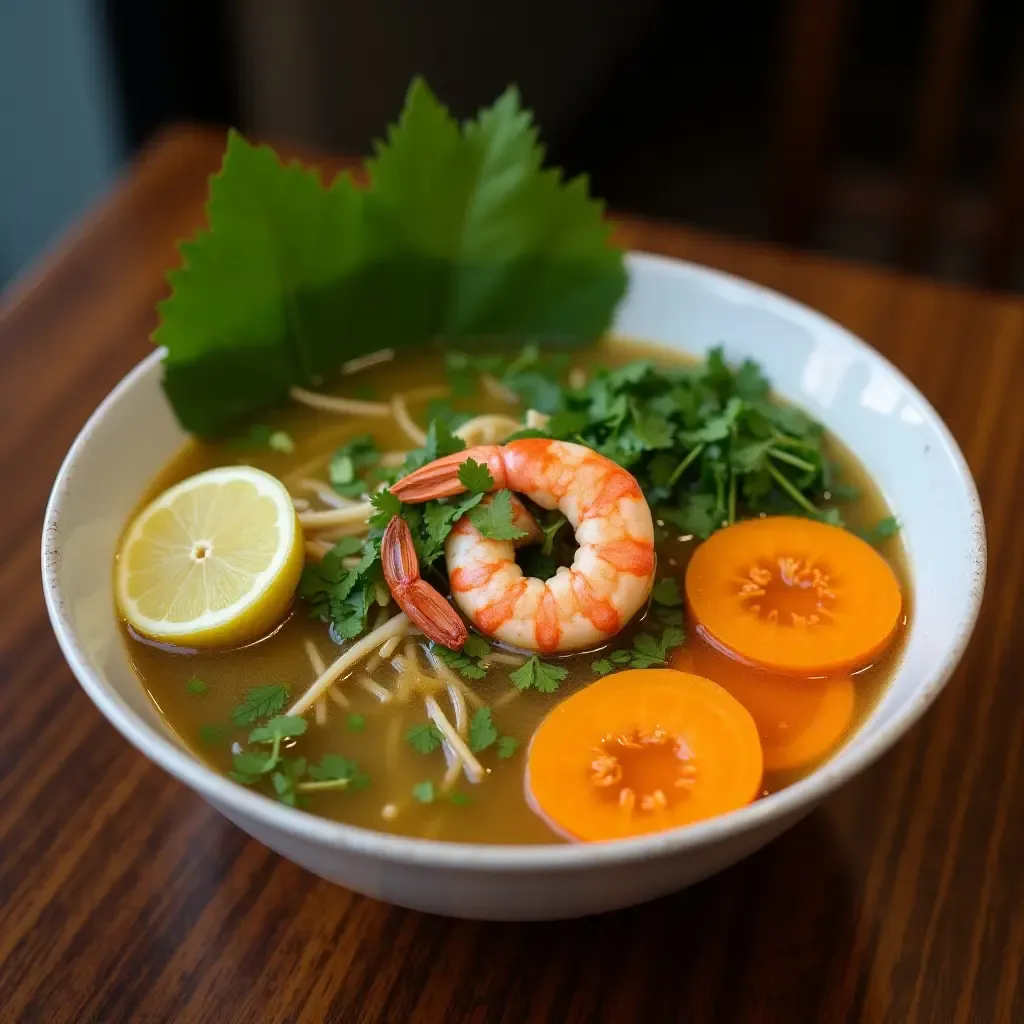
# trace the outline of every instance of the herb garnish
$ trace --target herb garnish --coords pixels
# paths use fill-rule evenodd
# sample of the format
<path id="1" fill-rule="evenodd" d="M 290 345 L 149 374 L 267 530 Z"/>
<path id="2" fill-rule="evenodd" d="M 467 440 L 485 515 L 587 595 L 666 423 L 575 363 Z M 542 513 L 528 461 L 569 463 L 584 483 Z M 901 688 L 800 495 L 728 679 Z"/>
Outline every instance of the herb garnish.
<path id="1" fill-rule="evenodd" d="M 195 695 L 202 695 L 207 691 L 208 687 L 206 683 L 201 679 L 197 677 L 192 677 L 186 684 L 186 689 L 188 693 Z"/>
<path id="2" fill-rule="evenodd" d="M 534 688 L 543 693 L 551 693 L 556 691 L 560 682 L 567 676 L 568 670 L 561 666 L 541 661 L 535 654 L 522 666 L 511 673 L 509 677 L 516 687 L 522 690 Z"/>
<path id="3" fill-rule="evenodd" d="M 243 726 L 255 723 L 258 719 L 274 715 L 284 707 L 288 697 L 288 687 L 282 684 L 274 684 L 266 686 L 253 688 L 247 691 L 242 703 L 234 708 L 231 713 L 232 722 L 237 726 Z"/>
<path id="4" fill-rule="evenodd" d="M 241 418 L 280 402 L 293 385 L 311 386 L 346 360 L 387 347 L 413 347 L 432 339 L 523 337 L 579 346 L 604 333 L 627 286 L 622 251 L 611 245 L 601 203 L 589 198 L 585 178 L 565 183 L 556 171 L 542 169 L 543 155 L 531 119 L 513 88 L 471 122 L 460 127 L 420 79 L 411 85 L 400 117 L 365 168 L 370 186 L 358 190 L 347 172 L 325 188 L 316 171 L 281 163 L 269 147 L 253 147 L 234 131 L 229 134 L 222 169 L 211 178 L 207 228 L 181 247 L 183 266 L 169 274 L 172 296 L 160 304 L 161 323 L 152 340 L 166 348 L 164 387 L 183 427 L 204 437 L 219 434 Z M 525 363 L 516 368 L 517 390 L 539 404 L 558 401 L 553 389 Z"/>
<path id="5" fill-rule="evenodd" d="M 411 794 L 416 801 L 420 803 L 427 804 L 432 803 L 435 798 L 435 789 L 434 784 L 430 781 L 423 781 L 416 784 L 412 787 Z"/>
<path id="6" fill-rule="evenodd" d="M 416 751 L 421 754 L 431 754 L 440 748 L 444 740 L 444 734 L 432 723 L 422 723 L 413 726 L 406 732 L 405 737 L 407 743 Z"/>

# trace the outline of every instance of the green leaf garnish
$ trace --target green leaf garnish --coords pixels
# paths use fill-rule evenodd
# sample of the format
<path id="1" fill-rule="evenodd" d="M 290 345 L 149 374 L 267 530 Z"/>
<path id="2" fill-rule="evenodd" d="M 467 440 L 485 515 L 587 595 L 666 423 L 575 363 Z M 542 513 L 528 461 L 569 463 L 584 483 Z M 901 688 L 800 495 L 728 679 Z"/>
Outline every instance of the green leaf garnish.
<path id="1" fill-rule="evenodd" d="M 234 708 L 231 713 L 232 722 L 237 726 L 250 725 L 263 718 L 275 715 L 284 707 L 288 697 L 288 688 L 280 683 L 266 686 L 253 688 L 247 691 L 242 703 Z"/>
<path id="2" fill-rule="evenodd" d="M 211 723 L 202 725 L 199 730 L 199 738 L 201 742 L 207 745 L 212 745 L 217 743 L 223 739 L 227 731 L 225 726 Z"/>
<path id="3" fill-rule="evenodd" d="M 467 794 L 459 792 L 453 792 L 448 797 L 449 802 L 458 806 L 467 806 L 471 804 L 471 799 Z"/>
<path id="4" fill-rule="evenodd" d="M 201 679 L 197 677 L 192 677 L 186 684 L 186 689 L 188 693 L 195 695 L 201 695 L 205 693 L 208 688 L 206 683 Z"/>
<path id="5" fill-rule="evenodd" d="M 264 725 L 258 726 L 249 733 L 248 740 L 250 744 L 270 743 L 283 739 L 296 737 L 304 734 L 307 729 L 307 723 L 304 718 L 297 716 L 278 716 L 268 720 Z"/>
<path id="6" fill-rule="evenodd" d="M 331 484 L 335 491 L 347 497 L 356 497 L 366 492 L 369 488 L 362 475 L 366 470 L 376 465 L 380 455 L 379 449 L 370 435 L 364 434 L 351 439 L 335 451 L 330 461 L 328 473 Z"/>
<path id="7" fill-rule="evenodd" d="M 507 759 L 513 756 L 517 750 L 520 742 L 515 738 L 511 736 L 501 736 L 498 740 L 497 756 L 501 759 Z"/>
<path id="8" fill-rule="evenodd" d="M 446 665 L 466 678 L 475 680 L 484 678 L 487 673 L 486 667 L 481 664 L 479 659 L 489 653 L 490 648 L 481 638 L 470 635 L 461 652 L 454 651 L 435 642 L 431 641 L 430 650 L 444 661 Z"/>
<path id="9" fill-rule="evenodd" d="M 349 731 L 354 732 L 361 732 L 365 727 L 365 715 L 354 713 L 348 716 L 346 720 L 346 726 Z"/>
<path id="10" fill-rule="evenodd" d="M 629 664 L 631 668 L 646 668 L 662 666 L 666 664 L 668 652 L 673 648 L 679 646 L 685 638 L 685 633 L 682 629 L 674 627 L 668 627 L 663 632 L 660 639 L 646 633 L 637 635 L 634 639 L 632 648 L 628 655 Z"/>
<path id="11" fill-rule="evenodd" d="M 581 345 L 604 333 L 627 286 L 622 252 L 608 244 L 610 229 L 582 179 L 564 183 L 559 173 L 544 169 L 536 132 L 514 88 L 461 128 L 419 79 L 412 83 L 401 116 L 366 167 L 370 187 L 358 190 L 347 172 L 325 188 L 315 171 L 281 163 L 269 147 L 254 147 L 231 131 L 222 168 L 211 180 L 207 228 L 181 247 L 183 266 L 170 274 L 172 296 L 160 304 L 161 321 L 153 340 L 167 348 L 164 386 L 181 423 L 204 437 L 222 432 L 238 419 L 280 402 L 292 385 L 310 385 L 348 359 L 387 347 L 413 347 L 432 339 L 523 337 Z"/>
<path id="12" fill-rule="evenodd" d="M 535 654 L 522 666 L 511 673 L 509 677 L 516 687 L 522 690 L 534 688 L 541 692 L 550 693 L 556 691 L 560 682 L 567 676 L 568 670 L 561 666 L 541 661 Z"/>
<path id="13" fill-rule="evenodd" d="M 676 607 L 681 606 L 683 600 L 676 580 L 671 577 L 666 577 L 656 583 L 652 590 L 651 599 L 657 604 L 668 607 Z"/>
<path id="14" fill-rule="evenodd" d="M 488 493 L 494 488 L 494 480 L 486 464 L 477 463 L 472 458 L 468 458 L 459 466 L 458 475 L 459 482 L 471 493 Z"/>
<path id="15" fill-rule="evenodd" d="M 421 723 L 410 728 L 405 735 L 406 742 L 417 752 L 424 755 L 432 753 L 441 748 L 444 738 L 443 733 L 432 723 Z"/>
<path id="16" fill-rule="evenodd" d="M 517 540 L 527 535 L 514 525 L 514 517 L 511 501 L 511 492 L 503 489 L 495 493 L 488 502 L 482 503 L 469 512 L 469 519 L 484 538 L 496 540 Z"/>
<path id="17" fill-rule="evenodd" d="M 434 784 L 430 781 L 422 781 L 413 786 L 411 792 L 412 797 L 419 803 L 428 804 L 433 802 L 435 798 L 435 791 Z"/>
<path id="18" fill-rule="evenodd" d="M 475 753 L 482 752 L 499 740 L 499 734 L 493 723 L 490 708 L 482 707 L 477 709 L 471 719 L 469 729 L 469 747 Z"/>

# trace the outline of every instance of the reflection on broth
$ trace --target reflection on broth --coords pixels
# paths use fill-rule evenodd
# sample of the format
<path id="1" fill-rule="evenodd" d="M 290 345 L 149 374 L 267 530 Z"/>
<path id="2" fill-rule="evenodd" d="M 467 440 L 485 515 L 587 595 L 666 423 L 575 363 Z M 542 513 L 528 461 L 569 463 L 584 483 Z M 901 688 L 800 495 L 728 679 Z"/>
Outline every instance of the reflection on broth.
<path id="1" fill-rule="evenodd" d="M 255 642 L 231 649 L 190 650 L 145 640 L 126 626 L 124 634 L 134 668 L 169 724 L 196 755 L 221 772 L 317 814 L 376 830 L 441 840 L 523 844 L 634 834 L 689 821 L 679 808 L 708 797 L 709 814 L 731 809 L 714 801 L 732 785 L 716 765 L 730 756 L 686 737 L 708 711 L 696 689 L 674 704 L 675 669 L 715 681 L 709 699 L 742 705 L 738 728 L 753 719 L 764 771 L 757 793 L 770 794 L 815 769 L 864 721 L 889 677 L 900 645 L 891 630 L 859 660 L 856 624 L 842 627 L 853 636 L 823 679 L 806 652 L 789 660 L 766 671 L 726 652 L 757 662 L 761 648 L 741 649 L 755 632 L 730 633 L 709 613 L 715 645 L 684 614 L 688 564 L 703 541 L 684 526 L 724 509 L 726 518 L 742 519 L 750 509 L 793 516 L 808 499 L 841 513 L 846 527 L 868 531 L 889 513 L 857 462 L 831 438 L 823 445 L 840 470 L 791 497 L 786 490 L 810 479 L 816 444 L 791 443 L 782 418 L 737 451 L 736 406 L 694 410 L 702 424 L 674 441 L 666 432 L 685 394 L 666 389 L 632 400 L 597 391 L 550 419 L 537 408 L 551 387 L 580 390 L 598 370 L 646 361 L 672 369 L 688 366 L 670 351 L 610 341 L 550 374 L 529 366 L 538 379 L 510 388 L 512 376 L 425 352 L 392 360 L 364 359 L 330 393 L 296 392 L 292 403 L 243 438 L 216 444 L 191 443 L 156 479 L 147 501 L 196 473 L 222 466 L 255 466 L 284 482 L 299 514 L 307 575 L 286 621 Z M 637 472 L 654 512 L 656 568 L 653 601 L 640 594 L 640 611 L 607 641 L 582 632 L 584 651 L 517 649 L 471 628 L 496 597 L 458 601 L 471 625 L 469 641 L 459 656 L 439 649 L 400 612 L 382 576 L 366 591 L 366 609 L 311 579 L 309 566 L 334 564 L 339 576 L 358 571 L 372 514 L 363 493 L 427 442 L 432 422 L 456 429 L 472 416 L 468 445 L 496 445 L 526 425 L 536 431 L 564 427 L 567 441 L 592 440 L 587 417 L 629 417 L 644 473 Z M 808 629 L 824 630 L 816 658 L 831 666 L 828 626 L 815 619 L 821 606 L 838 620 L 862 576 L 876 592 L 888 571 L 858 546 L 843 551 L 838 588 L 819 577 L 773 578 L 768 571 L 786 552 L 766 549 L 741 596 L 764 594 L 749 618 L 759 629 L 790 629 L 790 645 L 807 645 Z M 528 503 L 522 507 L 537 535 L 486 543 L 519 545 L 514 556 L 526 574 L 546 578 L 573 560 L 577 545 L 557 512 Z M 435 503 L 412 515 L 422 582 L 447 599 L 451 593 L 444 553 L 426 561 L 429 530 L 446 515 Z M 554 829 L 537 807 L 555 814 L 540 789 L 609 808 L 615 825 L 572 812 Z M 566 775 L 538 780 L 532 801 L 525 789 L 530 740 L 546 719 L 562 730 L 535 770 Z M 899 631 L 906 620 L 910 598 L 897 541 L 882 547 L 901 584 L 895 607 Z M 636 705 L 609 686 L 606 706 L 601 689 L 621 669 L 637 669 Z M 479 498 L 446 522 L 485 523 L 500 498 Z M 619 546 L 604 556 L 626 573 L 640 571 Z M 593 685 L 594 697 L 580 719 L 570 699 Z M 668 506 L 688 480 L 685 522 Z M 545 612 L 540 605 L 514 608 L 532 624 Z M 777 605 L 792 620 L 780 626 L 770 613 Z M 573 632 L 560 620 L 555 634 L 567 643 Z M 473 550 L 462 570 L 474 569 L 480 555 Z M 305 724 L 274 726 L 290 714 Z M 273 752 L 275 772 L 258 770 Z M 486 631 L 504 636 L 501 620 Z"/>

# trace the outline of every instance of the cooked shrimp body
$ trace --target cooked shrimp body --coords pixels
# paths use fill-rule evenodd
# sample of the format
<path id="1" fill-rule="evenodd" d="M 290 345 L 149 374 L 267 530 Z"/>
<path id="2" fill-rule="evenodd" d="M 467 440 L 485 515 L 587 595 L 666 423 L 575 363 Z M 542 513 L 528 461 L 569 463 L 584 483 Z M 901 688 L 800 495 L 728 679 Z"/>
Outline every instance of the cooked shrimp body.
<path id="1" fill-rule="evenodd" d="M 453 596 L 461 611 L 484 633 L 516 647 L 550 653 L 596 647 L 620 631 L 645 604 L 652 588 L 655 566 L 652 515 L 636 479 L 622 467 L 582 445 L 546 439 L 522 439 L 503 445 L 478 446 L 435 461 L 413 472 L 392 487 L 392 493 L 408 504 L 457 494 L 465 489 L 458 480 L 458 468 L 469 457 L 488 466 L 496 490 L 506 488 L 526 497 L 544 509 L 560 509 L 574 530 L 578 548 L 571 567 L 561 567 L 550 580 L 524 576 L 515 559 L 515 548 L 536 536 L 533 532 L 517 542 L 485 539 L 467 516 L 460 519 L 447 539 L 445 553 Z M 516 508 L 516 525 L 523 525 L 524 505 Z"/>

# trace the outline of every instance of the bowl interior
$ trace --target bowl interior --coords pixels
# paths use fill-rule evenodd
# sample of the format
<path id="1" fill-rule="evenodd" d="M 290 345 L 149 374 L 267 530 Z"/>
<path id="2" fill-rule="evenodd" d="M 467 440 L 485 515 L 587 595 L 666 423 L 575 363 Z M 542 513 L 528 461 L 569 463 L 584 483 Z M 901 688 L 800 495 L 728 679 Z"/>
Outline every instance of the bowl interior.
<path id="1" fill-rule="evenodd" d="M 914 387 L 878 355 L 833 322 L 785 298 L 729 276 L 679 262 L 634 254 L 630 259 L 631 286 L 615 326 L 622 334 L 699 354 L 721 343 L 732 361 L 749 356 L 761 362 L 777 391 L 822 421 L 864 464 L 900 521 L 917 603 L 901 666 L 879 705 L 857 735 L 823 769 L 762 803 L 759 816 L 814 800 L 879 754 L 922 713 L 957 662 L 974 623 L 984 583 L 984 528 L 975 488 L 960 453 L 942 422 Z M 92 698 L 129 738 L 171 771 L 210 794 L 252 806 L 255 795 L 160 754 L 152 748 L 156 736 L 181 744 L 157 713 L 132 670 L 115 621 L 111 566 L 119 534 L 144 489 L 185 440 L 160 389 L 159 355 L 155 353 L 120 383 L 85 427 L 62 468 L 48 509 L 43 544 L 44 584 L 54 626 L 69 661 Z M 713 821 L 685 831 L 695 833 L 719 826 Z"/>

